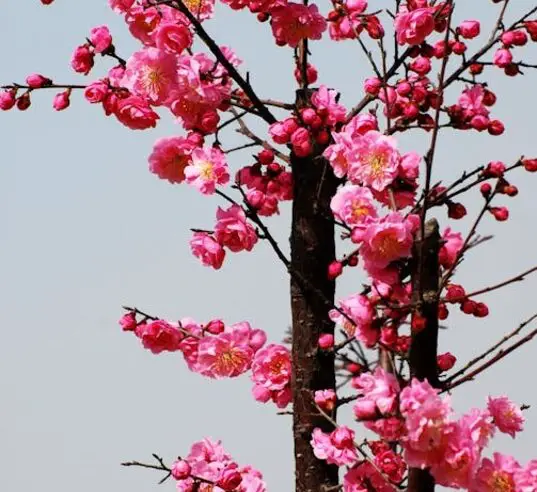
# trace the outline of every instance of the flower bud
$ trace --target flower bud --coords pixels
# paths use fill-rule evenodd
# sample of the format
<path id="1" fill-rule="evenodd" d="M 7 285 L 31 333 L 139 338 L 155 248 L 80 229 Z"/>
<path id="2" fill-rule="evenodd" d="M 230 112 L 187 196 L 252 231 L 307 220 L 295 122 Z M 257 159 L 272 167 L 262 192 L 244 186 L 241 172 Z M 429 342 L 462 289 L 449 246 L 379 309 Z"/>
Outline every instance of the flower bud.
<path id="1" fill-rule="evenodd" d="M 331 349 L 334 345 L 334 335 L 328 333 L 324 333 L 319 336 L 318 342 L 318 346 L 322 349 L 325 350 Z"/>

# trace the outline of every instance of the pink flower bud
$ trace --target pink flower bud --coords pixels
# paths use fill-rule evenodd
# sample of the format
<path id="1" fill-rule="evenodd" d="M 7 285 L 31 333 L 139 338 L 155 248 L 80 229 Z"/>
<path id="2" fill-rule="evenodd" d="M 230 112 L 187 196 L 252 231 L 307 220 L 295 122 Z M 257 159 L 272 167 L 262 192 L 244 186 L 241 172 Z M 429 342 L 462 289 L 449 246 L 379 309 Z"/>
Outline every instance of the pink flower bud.
<path id="1" fill-rule="evenodd" d="M 438 368 L 440 372 L 444 372 L 449 370 L 452 369 L 456 362 L 456 357 L 452 354 L 448 352 L 447 353 L 441 354 L 437 356 L 437 362 Z"/>
<path id="2" fill-rule="evenodd" d="M 420 75 L 425 75 L 431 71 L 431 64 L 430 59 L 422 56 L 419 56 L 410 63 L 410 69 Z"/>
<path id="3" fill-rule="evenodd" d="M 449 204 L 448 205 L 448 217 L 452 219 L 458 220 L 463 218 L 467 213 L 466 208 L 460 203 L 451 203 Z"/>
<path id="4" fill-rule="evenodd" d="M 459 27 L 457 27 L 457 31 L 463 38 L 468 39 L 472 39 L 476 37 L 480 34 L 480 25 L 479 21 L 475 20 L 469 20 L 461 23 Z"/>
<path id="5" fill-rule="evenodd" d="M 314 395 L 314 400 L 317 405 L 322 409 L 330 413 L 334 408 L 336 403 L 336 393 L 332 390 L 317 390 Z"/>
<path id="6" fill-rule="evenodd" d="M 466 294 L 466 293 L 463 287 L 459 285 L 455 284 L 451 284 L 447 287 L 446 300 L 449 302 L 461 302 L 462 298 L 464 298 Z"/>
<path id="7" fill-rule="evenodd" d="M 482 183 L 480 187 L 480 191 L 481 193 L 485 198 L 489 196 L 492 190 L 492 186 L 488 183 Z"/>
<path id="8" fill-rule="evenodd" d="M 52 4 L 54 0 L 40 0 L 43 5 L 48 5 Z"/>
<path id="9" fill-rule="evenodd" d="M 319 336 L 318 345 L 321 349 L 326 350 L 327 350 L 333 347 L 334 343 L 334 335 L 328 333 L 324 333 Z"/>
<path id="10" fill-rule="evenodd" d="M 102 53 L 108 49 L 109 49 L 112 43 L 112 37 L 109 30 L 107 26 L 103 25 L 91 29 L 90 34 L 90 41 L 93 46 L 96 53 Z"/>
<path id="11" fill-rule="evenodd" d="M 205 330 L 210 333 L 214 335 L 218 335 L 224 331 L 225 327 L 224 323 L 220 320 L 210 320 L 205 327 Z"/>
<path id="12" fill-rule="evenodd" d="M 497 221 L 506 221 L 509 217 L 509 212 L 507 208 L 505 207 L 491 207 L 490 211 Z"/>
<path id="13" fill-rule="evenodd" d="M 22 111 L 26 110 L 31 106 L 31 102 L 30 95 L 27 91 L 26 93 L 22 94 L 16 101 L 17 108 Z"/>
<path id="14" fill-rule="evenodd" d="M 353 409 L 354 414 L 357 420 L 369 420 L 374 419 L 377 415 L 377 407 L 375 401 L 371 399 L 364 399 L 359 400 L 354 404 Z"/>
<path id="15" fill-rule="evenodd" d="M 461 311 L 465 313 L 466 314 L 474 314 L 477 304 L 473 301 L 469 299 L 466 299 L 461 305 Z"/>
<path id="16" fill-rule="evenodd" d="M 476 304 L 474 314 L 477 317 L 481 318 L 485 317 L 489 315 L 489 310 L 487 305 L 481 302 L 477 303 Z"/>
<path id="17" fill-rule="evenodd" d="M 506 169 L 506 167 L 504 163 L 500 161 L 493 161 L 488 164 L 486 168 L 483 172 L 483 175 L 490 177 L 495 177 L 497 178 L 502 177 Z"/>
<path id="18" fill-rule="evenodd" d="M 301 115 L 303 122 L 307 125 L 311 125 L 315 118 L 318 118 L 317 114 L 315 110 L 311 108 L 306 108 L 301 111 Z"/>
<path id="19" fill-rule="evenodd" d="M 29 75 L 26 79 L 26 82 L 28 86 L 34 89 L 37 89 L 49 86 L 52 82 L 50 79 L 39 74 L 31 74 L 33 75 Z"/>
<path id="20" fill-rule="evenodd" d="M 373 96 L 377 96 L 382 86 L 382 82 L 379 78 L 374 77 L 374 78 L 367 78 L 364 84 L 364 89 L 366 93 Z"/>
<path id="21" fill-rule="evenodd" d="M 410 83 L 404 81 L 400 83 L 396 86 L 396 91 L 400 96 L 404 97 L 408 96 L 412 91 L 412 87 Z"/>
<path id="22" fill-rule="evenodd" d="M 136 329 L 137 323 L 135 314 L 133 312 L 129 312 L 122 316 L 122 317 L 119 321 L 119 323 L 123 331 L 133 331 Z"/>
<path id="23" fill-rule="evenodd" d="M 12 108 L 13 108 L 16 103 L 16 91 L 12 90 L 8 90 L 4 91 L 0 91 L 0 109 L 6 111 Z"/>
<path id="24" fill-rule="evenodd" d="M 513 57 L 511 53 L 508 49 L 502 48 L 496 51 L 493 58 L 493 63 L 500 68 L 504 68 L 511 64 L 513 60 Z"/>
<path id="25" fill-rule="evenodd" d="M 523 162 L 524 169 L 529 172 L 537 172 L 537 159 L 524 159 Z"/>
<path id="26" fill-rule="evenodd" d="M 283 123 L 283 128 L 285 132 L 289 135 L 292 135 L 299 127 L 299 126 L 295 118 L 287 118 Z"/>
<path id="27" fill-rule="evenodd" d="M 59 93 L 54 97 L 53 104 L 53 108 L 57 111 L 61 111 L 69 107 L 70 103 L 70 95 L 71 91 L 70 90 L 66 90 L 66 91 Z"/>
<path id="28" fill-rule="evenodd" d="M 263 149 L 262 151 L 257 154 L 257 158 L 260 163 L 264 165 L 268 165 L 274 161 L 274 152 L 269 149 Z"/>
<path id="29" fill-rule="evenodd" d="M 424 317 L 418 313 L 414 313 L 414 316 L 412 317 L 411 326 L 412 333 L 418 333 L 425 329 L 427 321 L 425 317 Z"/>
<path id="30" fill-rule="evenodd" d="M 93 66 L 94 64 L 94 55 L 87 44 L 77 47 L 74 53 L 71 61 L 71 65 L 74 71 L 81 74 L 87 75 Z"/>
<path id="31" fill-rule="evenodd" d="M 494 136 L 498 136 L 503 134 L 505 130 L 505 128 L 502 122 L 498 120 L 493 120 L 489 122 L 488 130 L 489 134 L 493 135 Z"/>
<path id="32" fill-rule="evenodd" d="M 217 482 L 217 486 L 221 488 L 225 491 L 229 491 L 230 492 L 236 490 L 242 482 L 242 477 L 240 473 L 236 467 L 232 465 L 227 466 L 221 473 L 219 480 Z"/>
<path id="33" fill-rule="evenodd" d="M 84 95 L 87 101 L 93 104 L 95 103 L 99 103 L 104 101 L 110 89 L 108 85 L 105 81 L 99 80 L 87 86 L 84 92 Z"/>
<path id="34" fill-rule="evenodd" d="M 343 270 L 343 266 L 341 262 L 337 261 L 334 261 L 329 264 L 328 269 L 328 279 L 333 280 L 340 276 Z"/>
<path id="35" fill-rule="evenodd" d="M 174 479 L 179 480 L 184 480 L 190 477 L 191 473 L 191 465 L 187 461 L 183 460 L 178 460 L 173 463 L 171 469 L 171 473 Z"/>
<path id="36" fill-rule="evenodd" d="M 515 38 L 516 36 L 514 31 L 505 31 L 501 36 L 501 40 L 503 44 L 507 47 L 513 46 L 514 44 Z"/>
<path id="37" fill-rule="evenodd" d="M 456 42 L 455 41 L 451 47 L 451 48 L 454 54 L 458 55 L 462 55 L 466 52 L 467 48 L 466 44 L 460 41 Z"/>
<path id="38" fill-rule="evenodd" d="M 356 363 L 350 363 L 346 365 L 346 369 L 351 373 L 354 374 L 358 374 L 362 371 L 362 367 L 360 364 Z"/>

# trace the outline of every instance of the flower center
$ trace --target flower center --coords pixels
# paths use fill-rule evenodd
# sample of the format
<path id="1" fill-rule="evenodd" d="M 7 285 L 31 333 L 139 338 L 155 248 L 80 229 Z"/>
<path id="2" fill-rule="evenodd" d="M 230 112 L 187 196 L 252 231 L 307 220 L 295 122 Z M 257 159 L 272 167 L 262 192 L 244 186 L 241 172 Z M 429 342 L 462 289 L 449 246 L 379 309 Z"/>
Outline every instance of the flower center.
<path id="1" fill-rule="evenodd" d="M 386 165 L 386 160 L 387 160 L 385 155 L 381 153 L 373 153 L 368 156 L 366 160 L 369 166 L 370 170 L 370 175 L 375 178 L 381 177 L 384 173 L 384 169 Z"/>
<path id="2" fill-rule="evenodd" d="M 352 204 L 352 214 L 355 219 L 360 219 L 365 216 L 369 215 L 369 211 L 367 207 L 363 205 L 363 203 L 359 201 L 354 201 Z"/>
<path id="3" fill-rule="evenodd" d="M 400 248 L 398 240 L 391 234 L 384 234 L 379 236 L 375 242 L 375 246 L 381 257 L 388 259 L 398 257 Z"/>
<path id="4" fill-rule="evenodd" d="M 162 70 L 157 67 L 144 67 L 142 78 L 142 85 L 145 90 L 150 93 L 155 94 L 159 94 L 162 88 L 166 83 L 168 79 Z"/>
<path id="5" fill-rule="evenodd" d="M 511 477 L 507 473 L 499 471 L 493 472 L 493 474 L 489 483 L 491 492 L 511 492 L 515 490 L 513 486 Z"/>
<path id="6" fill-rule="evenodd" d="M 184 0 L 184 3 L 191 12 L 195 14 L 199 14 L 201 12 L 202 6 L 202 1 L 204 0 Z"/>
<path id="7" fill-rule="evenodd" d="M 212 163 L 208 161 L 202 161 L 199 165 L 200 173 L 200 177 L 201 177 L 206 180 L 210 180 L 214 178 L 214 171 L 213 169 L 214 167 Z"/>
<path id="8" fill-rule="evenodd" d="M 243 359 L 240 354 L 232 349 L 228 349 L 228 350 L 221 353 L 217 359 L 215 364 L 216 372 L 221 373 L 228 373 L 232 372 L 235 368 L 241 366 Z"/>

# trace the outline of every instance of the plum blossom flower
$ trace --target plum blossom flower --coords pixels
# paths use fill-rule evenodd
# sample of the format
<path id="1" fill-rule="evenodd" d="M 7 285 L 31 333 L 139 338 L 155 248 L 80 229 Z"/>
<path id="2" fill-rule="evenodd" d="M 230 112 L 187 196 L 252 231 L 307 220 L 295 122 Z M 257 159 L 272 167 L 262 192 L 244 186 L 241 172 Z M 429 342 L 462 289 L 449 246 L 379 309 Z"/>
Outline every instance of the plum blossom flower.
<path id="1" fill-rule="evenodd" d="M 394 492 L 398 489 L 394 485 L 389 483 L 378 470 L 378 469 L 369 462 L 365 461 L 347 470 L 343 480 L 343 492 L 366 492 L 373 490 L 376 492 Z"/>
<path id="2" fill-rule="evenodd" d="M 471 487 L 472 492 L 491 492 L 495 491 L 508 492 L 515 492 L 516 488 L 515 476 L 521 467 L 512 457 L 497 453 L 493 453 L 493 460 L 484 457 L 477 472 Z"/>
<path id="3" fill-rule="evenodd" d="M 291 2 L 277 6 L 271 10 L 271 14 L 272 18 L 271 22 L 273 35 L 280 46 L 287 45 L 293 48 L 297 47 L 299 42 L 303 39 L 319 40 L 326 29 L 327 24 L 324 18 L 319 12 L 317 5 L 314 4 L 306 5 Z"/>
<path id="4" fill-rule="evenodd" d="M 436 10 L 430 6 L 409 11 L 401 10 L 396 17 L 395 22 L 395 26 L 397 41 L 400 45 L 408 44 L 411 45 L 417 45 L 423 43 L 428 36 L 433 32 L 435 24 L 434 15 Z"/>
<path id="5" fill-rule="evenodd" d="M 326 85 L 321 85 L 317 91 L 312 95 L 311 100 L 312 104 L 316 108 L 318 113 L 324 114 L 324 123 L 329 126 L 334 126 L 336 123 L 345 121 L 346 115 L 346 109 L 341 105 L 337 103 L 337 91 L 333 89 L 329 89 Z"/>
<path id="6" fill-rule="evenodd" d="M 149 157 L 149 168 L 152 173 L 156 174 L 159 178 L 168 180 L 171 183 L 180 183 L 185 180 L 184 170 L 191 160 L 190 156 L 195 147 L 191 141 L 183 137 L 178 136 L 176 137 L 167 137 L 157 140 Z"/>
<path id="7" fill-rule="evenodd" d="M 394 212 L 389 214 L 380 220 L 367 224 L 361 235 L 362 241 L 362 245 L 359 252 L 364 259 L 364 267 L 371 274 L 377 269 L 381 269 L 385 268 L 393 261 L 410 256 L 413 239 L 413 235 L 417 228 L 419 223 L 416 216 L 410 215 L 406 218 L 398 212 Z"/>
<path id="8" fill-rule="evenodd" d="M 335 217 L 351 227 L 363 223 L 369 217 L 376 218 L 377 214 L 376 209 L 373 203 L 373 196 L 371 192 L 368 188 L 362 187 L 355 185 L 348 184 L 338 189 L 337 193 L 333 197 L 330 205 Z"/>
<path id="9" fill-rule="evenodd" d="M 161 105 L 166 103 L 175 87 L 176 82 L 177 58 L 173 55 L 157 48 L 147 47 L 135 53 L 129 58 L 121 84 L 135 94 L 148 99 L 154 105 Z"/>
<path id="10" fill-rule="evenodd" d="M 178 326 L 172 324 L 162 320 L 158 320 L 145 323 L 141 323 L 137 325 L 134 331 L 136 335 L 142 342 L 143 346 L 155 354 L 165 351 L 169 351 L 171 352 L 179 350 L 182 335 Z"/>
<path id="11" fill-rule="evenodd" d="M 221 245 L 209 234 L 205 232 L 195 232 L 190 242 L 190 246 L 193 254 L 200 259 L 205 266 L 209 266 L 215 269 L 220 269 L 223 263 L 225 256 L 225 251 Z"/>
<path id="12" fill-rule="evenodd" d="M 112 43 L 112 37 L 110 33 L 109 29 L 106 25 L 102 25 L 91 29 L 90 34 L 90 41 L 93 46 L 96 53 L 102 53 L 110 47 Z"/>
<path id="13" fill-rule="evenodd" d="M 251 378 L 254 383 L 253 392 L 254 398 L 258 401 L 265 402 L 271 399 L 276 403 L 279 408 L 284 408 L 290 401 L 292 396 L 290 388 L 291 366 L 290 351 L 282 345 L 270 344 L 256 353 L 252 365 L 252 374 Z"/>
<path id="14" fill-rule="evenodd" d="M 348 174 L 351 182 L 357 184 L 363 184 L 372 188 L 377 191 L 382 191 L 394 181 L 398 173 L 398 167 L 400 156 L 398 152 L 395 138 L 384 135 L 377 131 L 369 131 L 365 135 L 357 137 L 353 142 L 353 146 L 350 158 L 350 168 Z"/>
<path id="15" fill-rule="evenodd" d="M 207 376 L 215 378 L 236 377 L 248 370 L 251 365 L 254 353 L 248 343 L 248 340 L 241 332 L 233 331 L 214 336 L 207 336 L 201 339 L 198 346 L 198 356 L 199 372 Z"/>
<path id="16" fill-rule="evenodd" d="M 375 314 L 373 306 L 366 296 L 359 294 L 354 294 L 338 302 L 339 310 L 334 309 L 329 312 L 330 319 L 336 323 L 343 327 L 349 337 L 354 336 L 365 343 L 369 347 L 374 346 L 379 337 L 379 331 L 372 327 L 372 322 Z"/>
<path id="17" fill-rule="evenodd" d="M 464 243 L 464 241 L 461 233 L 454 232 L 448 227 L 444 232 L 441 239 L 445 242 L 441 248 L 439 254 L 439 260 L 442 266 L 448 268 L 452 266 L 456 261 Z"/>
<path id="18" fill-rule="evenodd" d="M 245 212 L 241 206 L 233 204 L 226 211 L 219 207 L 217 211 L 217 222 L 215 228 L 215 236 L 217 241 L 234 252 L 238 252 L 244 250 L 251 251 L 258 239 L 257 234 L 254 227 L 247 222 Z"/>
<path id="19" fill-rule="evenodd" d="M 405 453 L 405 460 L 409 466 L 418 467 L 426 467 L 441 462 L 451 433 L 455 430 L 448 420 L 451 410 L 448 399 L 441 399 L 437 391 L 426 381 L 421 382 L 414 378 L 409 386 L 405 387 L 400 394 L 400 410 L 405 420 L 407 435 L 403 442 Z"/>
<path id="20" fill-rule="evenodd" d="M 357 418 L 373 418 L 378 412 L 382 415 L 386 415 L 394 412 L 397 406 L 397 398 L 399 390 L 399 385 L 394 375 L 389 373 L 378 366 L 373 373 L 365 372 L 352 380 L 352 385 L 361 395 L 357 400 L 354 407 L 354 412 Z"/>
<path id="21" fill-rule="evenodd" d="M 488 409 L 493 419 L 495 425 L 499 431 L 508 434 L 514 438 L 516 433 L 523 430 L 523 425 L 525 420 L 519 407 L 512 402 L 507 397 L 503 396 L 501 397 L 493 398 L 489 397 L 488 402 Z"/>
<path id="22" fill-rule="evenodd" d="M 146 100 L 137 96 L 131 96 L 119 100 L 115 109 L 115 114 L 118 120 L 124 125 L 133 130 L 142 130 L 155 127 L 159 116 L 150 106 Z"/>
<path id="23" fill-rule="evenodd" d="M 171 54 L 180 54 L 186 49 L 191 47 L 193 39 L 192 33 L 189 27 L 186 23 L 166 22 L 165 23 L 161 23 L 155 32 L 154 37 L 157 48 Z"/>
<path id="24" fill-rule="evenodd" d="M 356 462 L 358 457 L 354 442 L 354 431 L 346 426 L 341 426 L 329 434 L 325 433 L 317 427 L 313 430 L 311 443 L 315 455 L 318 459 L 325 460 L 329 464 L 334 464 L 338 466 L 352 465 Z"/>
<path id="25" fill-rule="evenodd" d="M 190 164 L 186 167 L 184 171 L 187 183 L 193 185 L 203 194 L 214 194 L 217 185 L 226 184 L 229 180 L 228 166 L 224 154 L 218 148 L 212 147 L 210 148 L 196 148 L 191 155 L 192 159 Z"/>

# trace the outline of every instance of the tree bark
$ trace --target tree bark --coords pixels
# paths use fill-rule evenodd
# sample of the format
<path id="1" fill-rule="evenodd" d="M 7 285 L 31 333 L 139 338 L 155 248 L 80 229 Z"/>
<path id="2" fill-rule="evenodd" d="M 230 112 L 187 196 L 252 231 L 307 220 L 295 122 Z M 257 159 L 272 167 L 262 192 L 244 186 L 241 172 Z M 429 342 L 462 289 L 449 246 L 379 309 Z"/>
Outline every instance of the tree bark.
<path id="1" fill-rule="evenodd" d="M 439 387 L 437 360 L 438 328 L 438 300 L 439 278 L 439 264 L 438 257 L 440 246 L 440 237 L 438 223 L 434 218 L 425 223 L 423 241 L 419 233 L 414 243 L 413 252 L 412 276 L 413 302 L 419 304 L 418 312 L 425 320 L 425 328 L 421 331 L 412 334 L 412 338 L 409 357 L 411 376 L 423 380 L 428 380 L 433 387 Z M 429 471 L 415 468 L 410 468 L 407 492 L 432 492 L 435 488 L 435 482 Z"/>
<path id="2" fill-rule="evenodd" d="M 331 219 L 330 201 L 337 188 L 338 182 L 329 164 L 321 155 L 323 149 L 317 149 L 312 156 L 301 158 L 291 153 L 291 164 L 294 182 L 294 190 L 291 238 L 291 265 L 292 355 L 293 424 L 296 492 L 319 492 L 338 484 L 338 468 L 315 458 L 310 442 L 313 429 L 318 427 L 327 432 L 333 430 L 332 425 L 318 413 L 313 400 L 314 391 L 322 389 L 335 389 L 334 353 L 318 350 L 318 339 L 321 333 L 334 333 L 334 326 L 328 317 L 329 306 L 334 304 L 335 282 L 327 279 L 328 264 L 335 259 L 334 223 Z M 303 105 L 308 99 L 303 90 L 297 92 L 297 106 Z"/>

